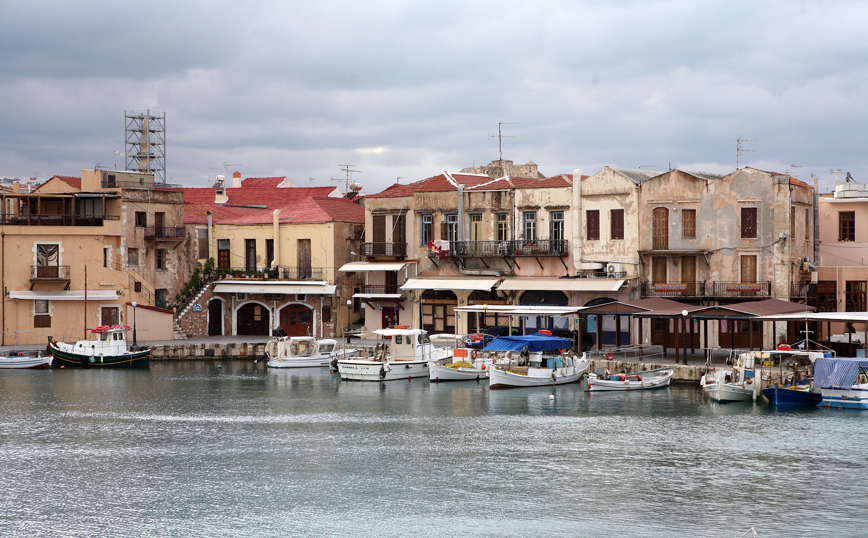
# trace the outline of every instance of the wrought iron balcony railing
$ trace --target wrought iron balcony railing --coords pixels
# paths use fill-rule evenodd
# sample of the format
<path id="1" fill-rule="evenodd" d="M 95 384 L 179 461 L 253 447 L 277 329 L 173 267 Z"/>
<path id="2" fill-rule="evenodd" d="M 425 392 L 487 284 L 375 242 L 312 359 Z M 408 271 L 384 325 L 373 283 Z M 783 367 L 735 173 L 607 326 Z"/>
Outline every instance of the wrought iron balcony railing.
<path id="1" fill-rule="evenodd" d="M 362 293 L 367 294 L 379 295 L 390 294 L 401 294 L 402 292 L 398 285 L 364 285 Z"/>
<path id="2" fill-rule="evenodd" d="M 324 268 L 283 266 L 279 266 L 275 269 L 267 268 L 227 267 L 219 267 L 215 268 L 216 278 L 263 278 L 287 280 L 323 280 Z"/>
<path id="3" fill-rule="evenodd" d="M 407 243 L 373 242 L 363 242 L 363 252 L 366 257 L 406 257 Z"/>
<path id="4" fill-rule="evenodd" d="M 567 240 L 537 240 L 533 241 L 521 240 L 506 240 L 504 241 L 455 241 L 448 243 L 448 249 L 429 249 L 428 256 L 433 257 L 489 258 L 496 257 L 566 257 L 569 253 Z"/>
<path id="5" fill-rule="evenodd" d="M 771 297 L 771 282 L 766 281 L 764 282 L 713 282 L 710 296 L 715 297 Z"/>
<path id="6" fill-rule="evenodd" d="M 0 224 L 7 225 L 38 226 L 102 226 L 104 221 L 109 220 L 119 220 L 118 216 L 111 215 L 95 216 L 80 216 L 72 214 L 22 214 L 18 215 L 14 214 L 2 213 L 0 216 Z"/>
<path id="7" fill-rule="evenodd" d="M 644 297 L 701 297 L 705 295 L 706 282 L 672 282 L 668 283 L 652 282 L 643 282 L 641 285 L 641 295 Z"/>
<path id="8" fill-rule="evenodd" d="M 151 226 L 144 229 L 144 235 L 145 239 L 162 240 L 174 240 L 186 238 L 186 229 L 182 226 L 165 226 L 159 227 Z"/>
<path id="9" fill-rule="evenodd" d="M 70 281 L 70 266 L 48 265 L 37 265 L 35 266 L 31 266 L 31 281 Z"/>

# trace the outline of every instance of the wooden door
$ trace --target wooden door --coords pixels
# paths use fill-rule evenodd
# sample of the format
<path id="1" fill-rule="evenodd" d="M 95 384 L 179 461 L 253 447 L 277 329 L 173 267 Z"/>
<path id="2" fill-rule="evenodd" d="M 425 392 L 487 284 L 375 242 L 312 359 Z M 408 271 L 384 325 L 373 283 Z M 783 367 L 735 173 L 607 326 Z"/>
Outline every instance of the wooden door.
<path id="1" fill-rule="evenodd" d="M 298 265 L 297 270 L 299 279 L 304 279 L 311 278 L 312 274 L 311 247 L 311 239 L 299 239 L 297 243 L 297 259 Z"/>
<path id="2" fill-rule="evenodd" d="M 160 238 L 164 237 L 165 213 L 161 212 L 155 212 L 154 216 L 155 218 L 154 224 L 155 226 L 155 237 Z"/>
<path id="3" fill-rule="evenodd" d="M 753 283 L 757 282 L 757 256 L 753 255 L 745 255 L 740 257 L 740 263 L 741 283 Z"/>
<path id="4" fill-rule="evenodd" d="M 314 334 L 313 329 L 313 313 L 311 309 L 301 304 L 291 304 L 283 308 L 280 313 L 280 322 L 285 332 L 289 336 L 311 336 Z"/>
<path id="5" fill-rule="evenodd" d="M 244 304 L 238 311 L 237 320 L 237 335 L 270 336 L 269 310 L 263 306 L 255 303 Z"/>
<path id="6" fill-rule="evenodd" d="M 668 250 L 668 237 L 669 231 L 668 227 L 669 211 L 667 208 L 660 207 L 653 209 L 653 250 Z"/>
<path id="7" fill-rule="evenodd" d="M 219 300 L 212 300 L 208 306 L 208 336 L 222 336 L 223 332 L 223 302 Z"/>
<path id="8" fill-rule="evenodd" d="M 696 258 L 690 257 L 681 258 L 681 282 L 686 285 L 685 291 L 685 295 L 690 296 L 697 296 L 696 283 Z"/>
<path id="9" fill-rule="evenodd" d="M 372 235 L 373 241 L 372 248 L 369 254 L 373 256 L 385 256 L 386 240 L 386 236 L 385 215 L 376 215 L 372 217 Z"/>
<path id="10" fill-rule="evenodd" d="M 652 283 L 667 283 L 667 259 L 662 257 L 654 257 L 652 260 Z"/>

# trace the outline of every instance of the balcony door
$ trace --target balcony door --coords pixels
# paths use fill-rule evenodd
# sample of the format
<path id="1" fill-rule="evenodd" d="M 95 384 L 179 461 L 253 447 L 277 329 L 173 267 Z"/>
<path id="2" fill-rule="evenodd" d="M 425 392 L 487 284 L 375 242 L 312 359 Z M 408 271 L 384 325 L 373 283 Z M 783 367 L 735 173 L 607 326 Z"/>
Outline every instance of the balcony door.
<path id="1" fill-rule="evenodd" d="M 297 270 L 299 279 L 307 279 L 312 277 L 311 243 L 311 239 L 299 239 L 297 243 L 297 259 L 298 263 Z"/>
<path id="2" fill-rule="evenodd" d="M 654 257 L 652 260 L 652 283 L 667 283 L 667 259 L 663 257 Z"/>
<path id="3" fill-rule="evenodd" d="M 372 217 L 372 232 L 373 244 L 371 250 L 370 255 L 375 256 L 384 256 L 385 254 L 386 231 L 385 216 L 383 215 L 376 215 Z"/>
<path id="4" fill-rule="evenodd" d="M 681 259 L 681 282 L 686 286 L 685 291 L 685 295 L 690 296 L 696 296 L 696 258 L 692 257 L 686 257 Z"/>
<path id="5" fill-rule="evenodd" d="M 59 246 L 56 244 L 37 244 L 37 263 L 36 274 L 37 278 L 59 278 Z"/>
<path id="6" fill-rule="evenodd" d="M 154 227 L 155 225 L 154 234 L 155 238 L 164 238 L 165 213 L 161 212 L 154 212 Z"/>
<path id="7" fill-rule="evenodd" d="M 653 209 L 653 250 L 668 250 L 668 238 L 669 232 L 668 227 L 669 211 L 667 208 L 660 207 Z"/>

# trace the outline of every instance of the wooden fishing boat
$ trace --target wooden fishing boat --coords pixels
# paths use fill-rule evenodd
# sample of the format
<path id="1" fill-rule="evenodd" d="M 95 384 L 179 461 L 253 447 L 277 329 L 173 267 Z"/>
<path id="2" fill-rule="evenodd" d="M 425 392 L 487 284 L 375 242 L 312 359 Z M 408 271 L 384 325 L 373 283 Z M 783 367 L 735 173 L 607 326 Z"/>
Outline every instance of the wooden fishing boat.
<path id="1" fill-rule="evenodd" d="M 373 357 L 354 357 L 337 360 L 337 368 L 342 380 L 383 381 L 427 377 L 430 362 L 451 356 L 453 350 L 444 348 L 435 348 L 429 339 L 427 331 L 400 326 L 372 331 L 385 339 L 378 344 Z"/>
<path id="2" fill-rule="evenodd" d="M 476 349 L 459 348 L 454 350 L 453 356 L 438 360 L 429 362 L 429 380 L 433 382 L 448 381 L 477 380 L 488 379 L 489 371 L 494 359 L 486 354 L 480 355 Z"/>
<path id="3" fill-rule="evenodd" d="M 668 387 L 674 372 L 672 368 L 661 368 L 663 369 L 651 370 L 630 374 L 622 373 L 612 374 L 602 377 L 592 373 L 588 374 L 588 391 L 614 391 L 647 390 Z"/>
<path id="4" fill-rule="evenodd" d="M 45 369 L 50 368 L 54 357 L 50 355 L 45 356 L 33 355 L 23 353 L 19 353 L 15 355 L 0 356 L 0 369 Z"/>
<path id="5" fill-rule="evenodd" d="M 318 340 L 312 337 L 288 337 L 284 336 L 272 338 L 266 345 L 265 355 L 256 361 L 266 359 L 268 368 L 284 368 L 317 367 L 329 366 L 332 359 L 350 357 L 357 351 L 339 349 L 336 339 L 324 339 Z"/>
<path id="6" fill-rule="evenodd" d="M 49 348 L 54 356 L 53 367 L 116 368 L 148 368 L 150 364 L 151 349 L 132 352 L 128 350 L 125 332 L 131 329 L 127 326 L 114 325 L 94 327 L 91 331 L 94 335 L 94 339 L 78 341 L 74 344 L 59 342 L 49 341 Z"/>
<path id="7" fill-rule="evenodd" d="M 578 382 L 589 366 L 589 362 L 585 357 L 579 358 L 570 350 L 571 344 L 570 340 L 543 334 L 533 334 L 521 336 L 508 336 L 495 339 L 483 351 L 504 351 L 508 353 L 520 352 L 517 359 L 510 355 L 506 361 L 496 361 L 489 369 L 490 389 L 549 386 Z"/>

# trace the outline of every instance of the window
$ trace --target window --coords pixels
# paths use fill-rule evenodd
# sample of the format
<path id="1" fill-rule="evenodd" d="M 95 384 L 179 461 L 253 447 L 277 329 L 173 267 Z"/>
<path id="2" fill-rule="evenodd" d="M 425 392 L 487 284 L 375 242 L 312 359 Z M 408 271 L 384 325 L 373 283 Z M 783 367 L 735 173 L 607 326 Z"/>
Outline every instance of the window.
<path id="1" fill-rule="evenodd" d="M 422 214 L 421 217 L 421 228 L 420 226 L 421 234 L 420 239 L 421 245 L 427 247 L 430 242 L 434 240 L 433 233 L 433 214 Z"/>
<path id="2" fill-rule="evenodd" d="M 810 241 L 813 235 L 811 227 L 811 209 L 806 207 L 805 212 L 805 240 Z"/>
<path id="3" fill-rule="evenodd" d="M 111 246 L 103 246 L 103 266 L 106 268 L 111 268 Z"/>
<path id="4" fill-rule="evenodd" d="M 790 230 L 789 234 L 791 239 L 795 240 L 795 235 L 796 225 L 795 221 L 796 217 L 796 207 L 791 205 L 790 218 Z"/>
<path id="5" fill-rule="evenodd" d="M 457 226 L 458 218 L 457 214 L 446 214 L 446 241 L 452 242 L 457 240 Z"/>
<path id="6" fill-rule="evenodd" d="M 154 290 L 155 306 L 159 308 L 166 308 L 166 289 L 160 288 Z"/>
<path id="7" fill-rule="evenodd" d="M 266 239 L 265 244 L 266 242 L 266 255 L 265 264 L 267 269 L 270 269 L 274 260 L 274 239 Z"/>
<path id="8" fill-rule="evenodd" d="M 139 264 L 139 249 L 135 248 L 127 248 L 127 265 L 133 267 L 137 267 Z"/>
<path id="9" fill-rule="evenodd" d="M 504 241 L 508 240 L 509 233 L 508 214 L 504 213 L 497 213 L 496 216 L 496 237 L 497 241 Z"/>
<path id="10" fill-rule="evenodd" d="M 682 212 L 682 237 L 691 239 L 696 237 L 696 209 L 684 209 Z"/>
<path id="11" fill-rule="evenodd" d="M 297 242 L 297 271 L 299 279 L 308 279 L 312 277 L 311 241 L 310 239 L 299 239 Z"/>
<path id="12" fill-rule="evenodd" d="M 669 232 L 668 226 L 669 224 L 669 210 L 665 207 L 657 207 L 653 209 L 652 218 L 653 231 L 652 234 L 652 246 L 653 250 L 668 250 L 669 246 L 668 242 Z"/>
<path id="13" fill-rule="evenodd" d="M 847 281 L 845 290 L 845 311 L 850 312 L 862 312 L 866 311 L 866 281 Z"/>
<path id="14" fill-rule="evenodd" d="M 851 211 L 849 212 L 839 212 L 839 241 L 855 241 L 855 212 Z"/>
<path id="15" fill-rule="evenodd" d="M 482 214 L 470 214 L 470 241 L 482 241 Z"/>
<path id="16" fill-rule="evenodd" d="M 218 239 L 217 243 L 218 253 L 218 268 L 224 269 L 228 269 L 231 267 L 230 258 L 230 239 Z"/>
<path id="17" fill-rule="evenodd" d="M 254 239 L 245 239 L 245 266 L 246 270 L 251 271 L 255 271 L 257 267 L 256 240 Z"/>
<path id="18" fill-rule="evenodd" d="M 36 258 L 37 262 L 36 273 L 36 278 L 53 278 L 55 279 L 60 277 L 59 256 L 59 244 L 36 244 Z"/>
<path id="19" fill-rule="evenodd" d="M 554 241 L 559 241 L 564 239 L 564 211 L 551 211 L 550 235 L 550 239 Z"/>
<path id="20" fill-rule="evenodd" d="M 166 270 L 166 253 L 165 249 L 155 249 L 155 266 L 157 270 Z"/>
<path id="21" fill-rule="evenodd" d="M 836 281 L 819 281 L 817 284 L 817 308 L 818 312 L 837 312 L 837 285 Z"/>
<path id="22" fill-rule="evenodd" d="M 600 227 L 599 210 L 586 210 L 586 240 L 599 240 L 600 234 Z"/>
<path id="23" fill-rule="evenodd" d="M 48 300 L 34 300 L 34 328 L 42 328 L 51 327 L 50 304 Z"/>
<path id="24" fill-rule="evenodd" d="M 209 245 L 208 228 L 202 228 L 197 230 L 198 240 L 198 259 L 209 259 Z"/>
<path id="25" fill-rule="evenodd" d="M 741 282 L 746 283 L 753 283 L 757 282 L 757 255 L 742 255 L 740 258 L 740 264 Z"/>
<path id="26" fill-rule="evenodd" d="M 135 226 L 143 228 L 147 226 L 147 216 L 146 212 L 135 212 Z"/>
<path id="27" fill-rule="evenodd" d="M 523 219 L 524 239 L 527 241 L 534 241 L 536 238 L 536 211 L 525 211 L 523 214 Z"/>
<path id="28" fill-rule="evenodd" d="M 757 238 L 757 208 L 753 207 L 745 207 L 741 209 L 741 238 Z"/>
<path id="29" fill-rule="evenodd" d="M 325 323 L 329 323 L 332 321 L 331 318 L 331 306 L 329 305 L 323 305 L 321 310 L 322 314 L 322 321 Z"/>
<path id="30" fill-rule="evenodd" d="M 624 209 L 611 209 L 610 216 L 611 221 L 610 225 L 611 229 L 610 228 L 611 239 L 616 240 L 624 240 Z"/>

